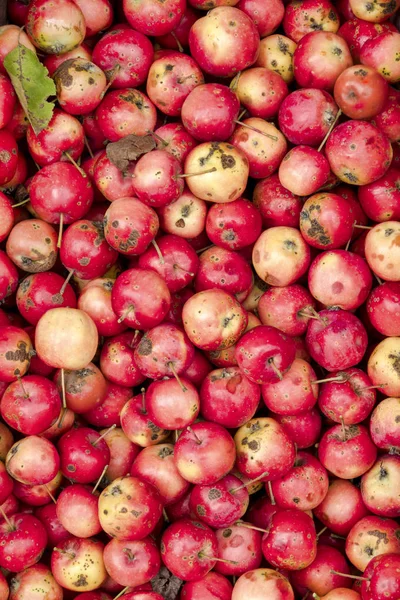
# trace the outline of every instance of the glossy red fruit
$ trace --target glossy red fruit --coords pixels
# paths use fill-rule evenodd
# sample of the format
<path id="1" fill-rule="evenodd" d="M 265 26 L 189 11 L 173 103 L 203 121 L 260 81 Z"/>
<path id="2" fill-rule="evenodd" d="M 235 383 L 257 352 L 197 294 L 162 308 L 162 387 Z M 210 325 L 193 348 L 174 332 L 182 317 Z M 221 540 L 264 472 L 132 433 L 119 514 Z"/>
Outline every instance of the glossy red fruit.
<path id="1" fill-rule="evenodd" d="M 0 131 L 0 185 L 3 185 L 10 181 L 13 177 L 17 168 L 18 162 L 18 145 L 13 135 L 5 129 Z"/>
<path id="2" fill-rule="evenodd" d="M 363 600 L 395 600 L 400 591 L 400 580 L 398 577 L 398 571 L 400 563 L 400 557 L 398 553 L 391 554 L 375 557 L 368 565 L 364 573 L 367 580 L 362 582 L 361 591 Z"/>
<path id="3" fill-rule="evenodd" d="M 330 371 L 345 369 L 354 366 L 360 362 L 364 355 L 368 344 L 367 333 L 360 320 L 350 312 L 339 309 L 337 310 L 324 310 L 318 313 L 320 317 L 309 322 L 306 337 L 307 347 L 312 357 L 324 368 Z"/>
<path id="4" fill-rule="evenodd" d="M 71 50 L 77 46 L 83 41 L 86 31 L 85 19 L 83 14 L 77 5 L 71 0 L 61 0 L 56 5 L 46 0 L 34 0 L 29 7 L 26 24 L 28 34 L 33 43 L 43 52 L 50 54 L 62 54 Z"/>
<path id="5" fill-rule="evenodd" d="M 280 380 L 262 385 L 262 396 L 265 403 L 269 410 L 277 414 L 294 415 L 310 409 L 316 404 L 318 395 L 318 384 L 312 383 L 318 379 L 315 372 L 309 363 L 296 357 L 289 369 L 285 372 Z"/>
<path id="6" fill-rule="evenodd" d="M 370 437 L 366 428 L 360 425 L 353 425 L 348 427 L 340 425 L 336 425 L 323 435 L 319 443 L 318 452 L 319 459 L 326 469 L 338 477 L 345 479 L 352 479 L 360 476 L 367 472 L 372 466 L 376 460 L 377 450 Z"/>
<path id="7" fill-rule="evenodd" d="M 172 31 L 179 23 L 183 15 L 186 6 L 184 0 L 169 0 L 161 5 L 155 0 L 137 3 L 133 0 L 123 0 L 123 9 L 125 17 L 132 28 L 148 36 L 157 36 L 164 35 Z"/>
<path id="8" fill-rule="evenodd" d="M 392 158 L 392 149 L 388 138 L 371 123 L 364 121 L 351 120 L 341 124 L 334 129 L 326 144 L 326 155 L 333 173 L 343 182 L 355 185 L 366 185 L 374 182 L 384 175 L 389 168 Z"/>
<path id="9" fill-rule="evenodd" d="M 92 58 L 93 62 L 101 68 L 109 78 L 112 77 L 111 88 L 134 88 L 142 85 L 145 81 L 152 61 L 153 49 L 150 40 L 140 32 L 130 28 L 124 28 L 116 26 L 112 30 L 101 37 L 97 42 L 93 49 Z"/>
<path id="10" fill-rule="evenodd" d="M 329 488 L 325 497 L 319 505 L 313 509 L 315 516 L 326 526 L 337 535 L 346 536 L 354 525 L 364 518 L 368 514 L 368 510 L 363 502 L 360 490 L 350 481 L 342 479 L 335 479 L 330 482 Z"/>
<path id="11" fill-rule="evenodd" d="M 230 77 L 254 63 L 257 57 L 259 48 L 259 35 L 256 27 L 251 19 L 243 12 L 236 8 L 228 6 L 220 6 L 195 22 L 191 29 L 189 36 L 189 46 L 192 55 L 202 70 L 214 76 Z M 221 50 L 216 53 L 216 48 Z M 235 25 L 230 25 L 231 21 Z"/>
<path id="12" fill-rule="evenodd" d="M 295 347 L 292 339 L 274 327 L 268 326 L 259 326 L 244 334 L 236 346 L 235 355 L 241 370 L 251 381 L 261 384 L 274 383 L 279 381 L 290 367 L 295 357 Z"/>
<path id="13" fill-rule="evenodd" d="M 227 475 L 217 482 L 209 485 L 195 485 L 191 492 L 189 505 L 191 510 L 198 520 L 213 528 L 219 528 L 231 526 L 238 520 L 242 518 L 246 511 L 249 503 L 249 495 L 247 490 L 240 479 L 232 475 Z"/>
<path id="14" fill-rule="evenodd" d="M 130 134 L 142 136 L 146 135 L 149 131 L 153 131 L 156 124 L 156 108 L 146 95 L 138 90 L 129 88 L 119 89 L 107 93 L 95 112 L 97 122 L 104 136 L 113 143 Z M 130 194 L 123 194 L 124 197 Z"/>
<path id="15" fill-rule="evenodd" d="M 221 205 L 213 205 L 207 213 L 206 226 L 207 235 L 214 244 L 226 249 L 235 250 L 241 249 L 254 243 L 261 233 L 262 223 L 262 218 L 259 211 L 255 208 L 253 204 L 247 200 L 240 198 L 232 202 Z"/>
<path id="16" fill-rule="evenodd" d="M 28 147 L 31 155 L 37 164 L 43 167 L 61 161 L 69 161 L 67 154 L 74 160 L 78 160 L 82 153 L 84 148 L 84 133 L 83 128 L 78 119 L 59 109 L 55 109 L 52 117 L 47 127 L 41 131 L 36 135 L 32 127 L 28 126 L 27 137 Z"/>
<path id="17" fill-rule="evenodd" d="M 110 451 L 104 439 L 100 439 L 98 432 L 88 427 L 82 427 L 78 429 L 73 429 L 63 435 L 58 442 L 58 448 L 60 455 L 61 470 L 64 476 L 74 482 L 82 484 L 88 484 L 92 482 L 96 482 L 102 473 L 105 466 L 109 463 L 110 457 Z"/>
<path id="18" fill-rule="evenodd" d="M 17 513 L 9 517 L 9 523 L 4 522 L 0 524 L 0 564 L 3 569 L 7 569 L 13 572 L 19 572 L 33 565 L 39 561 L 46 546 L 47 538 L 46 531 L 40 520 L 29 514 Z"/>
<path id="19" fill-rule="evenodd" d="M 140 341 L 141 337 L 138 332 L 128 331 L 111 338 L 106 341 L 101 351 L 100 358 L 100 364 L 101 370 L 107 379 L 113 383 L 126 387 L 131 387 L 142 384 L 145 379 L 139 369 L 134 356 L 134 352 Z"/>
<path id="20" fill-rule="evenodd" d="M 280 183 L 278 174 L 277 173 L 258 182 L 254 188 L 253 197 L 253 202 L 260 212 L 262 217 L 263 224 L 265 228 L 279 226 L 298 227 L 299 218 L 303 202 L 299 197 L 293 194 Z"/>
<path id="21" fill-rule="evenodd" d="M 317 548 L 317 537 L 313 520 L 309 515 L 295 508 L 285 510 L 279 509 L 272 515 L 268 524 L 268 530 L 264 535 L 262 541 L 262 551 L 265 558 L 272 566 L 293 571 L 297 571 L 305 568 L 313 562 L 316 556 Z"/>
<path id="22" fill-rule="evenodd" d="M 371 183 L 358 188 L 358 198 L 363 209 L 369 218 L 376 222 L 381 222 L 400 219 L 400 169 L 393 164 L 382 177 Z"/>
<path id="23" fill-rule="evenodd" d="M 334 92 L 335 100 L 339 107 L 345 115 L 352 119 L 369 119 L 375 116 L 382 111 L 388 98 L 389 91 L 389 87 L 386 80 L 373 68 L 363 65 L 354 65 L 341 73 L 335 83 Z"/>
<path id="24" fill-rule="evenodd" d="M 308 322 L 314 313 L 316 304 L 312 296 L 305 288 L 297 284 L 280 287 L 271 287 L 262 294 L 258 302 L 257 309 L 258 315 L 261 321 L 264 325 L 273 326 L 290 336 L 298 336 L 302 335 L 306 332 Z"/>

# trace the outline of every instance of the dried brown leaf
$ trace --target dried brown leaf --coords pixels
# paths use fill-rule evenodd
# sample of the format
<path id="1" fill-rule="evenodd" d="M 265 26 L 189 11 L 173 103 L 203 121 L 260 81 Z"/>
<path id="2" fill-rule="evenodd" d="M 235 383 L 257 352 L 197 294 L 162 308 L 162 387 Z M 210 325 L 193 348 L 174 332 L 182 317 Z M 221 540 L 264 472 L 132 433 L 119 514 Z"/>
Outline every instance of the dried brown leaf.
<path id="1" fill-rule="evenodd" d="M 156 143 L 151 135 L 141 136 L 131 134 L 116 142 L 109 143 L 106 148 L 107 157 L 119 170 L 124 171 L 128 168 L 130 161 L 137 160 L 140 156 L 149 152 L 156 147 Z"/>

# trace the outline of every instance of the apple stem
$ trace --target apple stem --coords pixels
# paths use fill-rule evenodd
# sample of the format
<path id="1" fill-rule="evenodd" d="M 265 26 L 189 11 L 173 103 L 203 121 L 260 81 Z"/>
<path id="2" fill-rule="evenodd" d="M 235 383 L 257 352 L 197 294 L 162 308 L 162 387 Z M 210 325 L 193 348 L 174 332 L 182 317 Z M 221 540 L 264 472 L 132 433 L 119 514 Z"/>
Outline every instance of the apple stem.
<path id="1" fill-rule="evenodd" d="M 147 413 L 146 409 L 145 394 L 146 391 L 144 387 L 142 387 L 140 391 L 141 391 L 142 395 L 142 406 L 141 410 L 143 414 L 145 414 Z"/>
<path id="2" fill-rule="evenodd" d="M 64 213 L 60 213 L 59 231 L 57 244 L 57 248 L 60 248 L 61 246 L 63 231 L 64 217 Z"/>
<path id="3" fill-rule="evenodd" d="M 319 384 L 329 382 L 335 382 L 344 383 L 348 381 L 348 377 L 346 377 L 343 375 L 338 375 L 340 376 L 331 377 L 323 379 L 311 381 L 311 384 Z"/>
<path id="4" fill-rule="evenodd" d="M 318 148 L 318 152 L 321 152 L 331 133 L 342 113 L 341 109 L 339 109 L 333 121 L 326 134 L 319 147 Z"/>
<path id="5" fill-rule="evenodd" d="M 374 275 L 380 286 L 381 284 L 382 286 L 383 282 L 380 278 L 375 272 Z"/>
<path id="6" fill-rule="evenodd" d="M 310 590 L 308 590 L 305 595 L 306 596 L 303 596 L 301 600 L 307 600 L 308 596 L 309 598 Z M 313 594 L 313 597 L 317 600 L 319 600 L 319 596 L 318 596 L 315 594 Z"/>
<path id="7" fill-rule="evenodd" d="M 160 136 L 154 132 L 150 131 L 152 130 L 147 130 L 146 133 L 151 136 L 156 140 L 160 142 L 164 147 L 166 147 L 170 144 Z"/>
<path id="8" fill-rule="evenodd" d="M 388 385 L 387 383 L 383 383 L 383 384 L 374 385 L 357 388 L 356 392 L 364 391 L 372 389 L 379 389 Z"/>
<path id="9" fill-rule="evenodd" d="M 64 152 L 64 154 L 75 168 L 78 170 L 82 177 L 87 178 L 87 176 L 85 172 L 78 164 L 73 158 L 69 152 Z"/>
<path id="10" fill-rule="evenodd" d="M 51 499 L 55 504 L 57 503 L 55 498 L 48 486 L 47 484 L 44 484 L 44 486 L 48 494 Z"/>
<path id="11" fill-rule="evenodd" d="M 372 226 L 369 226 L 358 224 L 356 221 L 353 225 L 353 227 L 360 229 L 372 230 Z"/>
<path id="12" fill-rule="evenodd" d="M 349 249 L 352 239 L 352 235 L 351 235 L 347 242 L 345 249 L 345 251 L 349 251 Z M 354 222 L 352 226 L 352 231 L 353 229 L 354 231 L 354 226 L 356 222 Z M 352 232 L 353 235 L 353 231 Z"/>
<path id="13" fill-rule="evenodd" d="M 315 319 L 321 321 L 321 318 L 317 315 L 309 314 L 303 311 L 304 310 L 299 310 L 297 314 L 302 317 L 310 318 L 311 319 Z"/>
<path id="14" fill-rule="evenodd" d="M 74 560 L 76 555 L 73 553 L 67 551 L 63 549 L 57 548 L 59 547 L 55 547 L 54 546 L 53 551 L 58 552 L 62 554 L 64 554 L 68 556 L 71 560 Z"/>
<path id="15" fill-rule="evenodd" d="M 327 529 L 326 525 L 325 527 L 321 529 L 318 533 L 316 537 L 317 537 L 318 540 L 319 538 Z"/>
<path id="16" fill-rule="evenodd" d="M 258 133 L 276 142 L 278 141 L 278 137 L 264 132 L 261 130 L 257 128 L 242 122 L 237 119 L 234 120 L 235 123 Z"/>
<path id="17" fill-rule="evenodd" d="M 195 176 L 199 176 L 205 174 L 211 173 L 217 171 L 217 167 L 213 167 L 211 168 L 201 172 L 191 173 L 181 174 L 177 176 L 180 178 L 187 178 Z"/>
<path id="18" fill-rule="evenodd" d="M 121 324 L 124 320 L 134 309 L 133 305 L 131 305 L 126 309 L 124 310 L 122 314 L 119 318 L 117 322 Z"/>
<path id="19" fill-rule="evenodd" d="M 269 481 L 267 482 L 268 492 L 270 497 L 271 503 L 272 505 L 276 505 L 276 503 L 273 492 L 272 487 L 271 481 Z"/>
<path id="20" fill-rule="evenodd" d="M 154 247 L 158 256 L 159 260 L 161 264 L 165 264 L 164 258 L 160 249 L 156 241 L 154 240 L 152 240 L 152 244 Z"/>
<path id="21" fill-rule="evenodd" d="M 92 150 L 90 146 L 87 138 L 85 134 L 84 138 L 84 142 L 89 154 L 92 159 L 94 158 L 94 155 Z"/>
<path id="22" fill-rule="evenodd" d="M 247 109 L 243 109 L 241 113 L 240 113 L 238 117 L 238 121 L 242 121 L 241 120 L 246 113 L 247 111 Z"/>
<path id="23" fill-rule="evenodd" d="M 347 438 L 346 425 L 345 427 L 344 419 L 342 415 L 340 415 L 339 418 L 340 418 L 341 428 L 342 434 L 345 440 Z"/>
<path id="24" fill-rule="evenodd" d="M 369 581 L 369 579 L 364 577 L 353 575 L 347 574 L 334 570 L 330 570 L 330 573 L 348 578 L 349 578 L 362 581 Z"/>
<path id="25" fill-rule="evenodd" d="M 340 539 L 344 540 L 348 539 L 346 537 L 335 534 L 334 533 L 330 533 L 330 536 L 336 539 Z"/>
<path id="26" fill-rule="evenodd" d="M 278 368 L 274 363 L 274 360 L 272 356 L 269 360 L 268 358 L 268 363 L 269 363 L 272 369 L 280 380 L 284 379 L 283 378 L 283 376 L 281 372 Z"/>
<path id="27" fill-rule="evenodd" d="M 68 409 L 65 407 L 64 406 L 61 410 L 59 422 L 57 426 L 60 430 L 62 427 L 62 425 L 66 414 Z"/>
<path id="28" fill-rule="evenodd" d="M 98 439 L 94 441 L 92 445 L 95 446 L 110 433 L 110 432 L 116 428 L 116 424 L 115 423 L 109 427 Z"/>
<path id="29" fill-rule="evenodd" d="M 27 204 L 29 201 L 30 203 L 30 197 L 29 197 L 24 200 L 16 204 L 14 204 L 13 203 L 12 208 L 14 208 Z"/>
<path id="30" fill-rule="evenodd" d="M 130 588 L 130 586 L 127 586 L 118 593 L 117 596 L 115 596 L 113 600 L 117 600 L 127 592 Z"/>
<path id="31" fill-rule="evenodd" d="M 227 564 L 235 565 L 240 564 L 236 561 L 225 559 L 219 558 L 212 556 L 210 556 L 201 552 L 198 554 L 199 558 L 206 558 L 210 560 Z"/>
<path id="32" fill-rule="evenodd" d="M 62 398 L 62 405 L 65 410 L 67 407 L 66 400 L 66 396 L 65 377 L 65 372 L 63 367 L 61 370 L 61 378 Z"/>
<path id="33" fill-rule="evenodd" d="M 174 362 L 170 361 L 167 364 L 167 365 L 171 370 L 174 376 L 181 388 L 183 392 L 186 392 L 188 390 L 182 382 L 177 373 L 173 363 Z"/>
<path id="34" fill-rule="evenodd" d="M 91 493 L 94 494 L 97 490 L 109 466 L 110 465 L 106 465 L 103 470 L 94 487 Z"/>
<path id="35" fill-rule="evenodd" d="M 240 521 L 236 521 L 235 524 L 237 526 L 241 526 L 246 528 L 251 529 L 262 532 L 263 533 L 270 533 L 266 530 L 253 525 L 239 520 Z"/>
<path id="36" fill-rule="evenodd" d="M 163 508 L 163 517 L 166 523 L 169 523 L 170 521 L 166 512 L 165 508 Z"/>
<path id="37" fill-rule="evenodd" d="M 140 334 L 140 331 L 136 329 L 134 333 L 134 335 L 130 343 L 129 344 L 130 347 L 133 348 L 137 338 Z"/>
<path id="38" fill-rule="evenodd" d="M 197 254 L 199 254 L 215 246 L 213 245 L 215 244 L 211 244 L 211 245 L 204 247 L 196 251 Z"/>
<path id="39" fill-rule="evenodd" d="M 179 265 L 180 264 L 175 263 L 173 266 L 174 269 L 179 269 L 192 277 L 196 276 L 195 275 L 195 273 L 191 272 L 188 271 Z"/>
<path id="40" fill-rule="evenodd" d="M 174 39 L 178 47 L 178 51 L 182 53 L 184 52 L 184 49 L 178 38 L 175 33 L 176 32 L 170 31 L 171 35 Z"/>
<path id="41" fill-rule="evenodd" d="M 26 390 L 24 387 L 22 379 L 20 375 L 18 374 L 16 374 L 17 379 L 22 390 L 24 398 L 26 399 L 29 398 L 29 394 L 27 394 Z"/>
<path id="42" fill-rule="evenodd" d="M 238 85 L 239 80 L 241 75 L 241 71 L 239 71 L 234 77 L 231 81 L 229 85 L 230 90 L 231 90 L 234 92 L 236 92 Z"/>
<path id="43" fill-rule="evenodd" d="M 189 425 L 187 428 L 187 429 L 194 437 L 197 444 L 200 445 L 201 445 L 202 442 L 195 432 Z"/>
<path id="44" fill-rule="evenodd" d="M 4 510 L 0 505 L 0 512 L 4 520 L 7 524 L 10 529 L 10 531 L 15 531 L 16 529 L 12 524 Z"/>
<path id="45" fill-rule="evenodd" d="M 121 66 L 117 63 L 109 73 L 110 80 L 109 78 L 107 85 L 102 94 L 102 99 L 112 84 L 114 80 L 121 68 Z"/>
<path id="46" fill-rule="evenodd" d="M 70 269 L 68 275 L 65 280 L 59 292 L 59 293 L 62 297 L 68 284 L 70 280 L 74 274 L 75 270 L 74 269 Z"/>
<path id="47" fill-rule="evenodd" d="M 256 483 L 269 474 L 268 472 L 264 472 L 264 473 L 258 476 L 258 477 L 248 481 L 247 483 L 244 483 L 236 488 L 229 490 L 230 493 L 236 493 L 234 492 L 239 491 L 242 489 L 246 488 L 254 483 Z"/>

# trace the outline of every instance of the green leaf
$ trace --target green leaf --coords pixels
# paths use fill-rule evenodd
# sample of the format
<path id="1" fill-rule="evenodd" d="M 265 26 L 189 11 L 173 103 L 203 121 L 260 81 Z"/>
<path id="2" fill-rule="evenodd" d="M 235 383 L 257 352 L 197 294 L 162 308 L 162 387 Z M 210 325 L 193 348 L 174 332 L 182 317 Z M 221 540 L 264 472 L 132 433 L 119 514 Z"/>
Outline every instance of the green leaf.
<path id="1" fill-rule="evenodd" d="M 19 43 L 17 47 L 7 54 L 4 60 L 4 65 L 11 80 L 16 93 L 30 123 L 36 135 L 46 128 L 53 115 L 54 104 L 48 101 L 48 97 L 52 95 L 56 96 L 56 89 L 53 80 L 49 77 L 47 68 L 39 61 L 36 53 Z"/>

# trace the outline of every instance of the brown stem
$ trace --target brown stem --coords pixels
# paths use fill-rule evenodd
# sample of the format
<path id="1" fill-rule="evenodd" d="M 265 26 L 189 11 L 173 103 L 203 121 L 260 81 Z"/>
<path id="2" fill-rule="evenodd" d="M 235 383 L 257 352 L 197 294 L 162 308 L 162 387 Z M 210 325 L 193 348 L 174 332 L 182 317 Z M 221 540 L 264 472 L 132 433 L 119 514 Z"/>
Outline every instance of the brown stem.
<path id="1" fill-rule="evenodd" d="M 63 422 L 65 417 L 68 410 L 68 408 L 67 407 L 63 407 L 61 410 L 59 422 L 57 426 L 60 430 L 62 428 Z"/>
<path id="2" fill-rule="evenodd" d="M 171 361 L 167 363 L 167 365 L 171 370 L 174 376 L 181 388 L 183 392 L 186 392 L 188 390 L 182 382 L 175 369 L 174 365 L 172 361 Z"/>
<path id="3" fill-rule="evenodd" d="M 163 517 L 166 523 L 169 523 L 170 521 L 166 512 L 165 508 L 163 508 Z"/>
<path id="4" fill-rule="evenodd" d="M 119 318 L 117 322 L 120 323 L 122 323 L 127 316 L 134 310 L 134 306 L 132 305 L 130 305 L 122 314 Z"/>
<path id="5" fill-rule="evenodd" d="M 336 382 L 343 383 L 347 382 L 349 378 L 346 375 L 342 374 L 344 375 L 340 375 L 323 379 L 311 381 L 311 384 L 319 384 L 327 382 Z"/>
<path id="6" fill-rule="evenodd" d="M 60 213 L 59 231 L 57 244 L 57 248 L 60 248 L 61 246 L 63 232 L 64 214 L 65 213 Z"/>
<path id="7" fill-rule="evenodd" d="M 240 564 L 236 561 L 225 559 L 223 559 L 212 556 L 210 556 L 201 552 L 198 554 L 199 558 L 206 558 L 210 560 L 227 564 L 235 565 Z"/>
<path id="8" fill-rule="evenodd" d="M 269 475 L 269 472 L 265 472 L 258 476 L 258 477 L 248 481 L 247 483 L 244 483 L 236 488 L 229 490 L 230 493 L 234 493 L 251 485 L 258 482 L 259 481 L 265 477 Z"/>
<path id="9" fill-rule="evenodd" d="M 160 249 L 156 241 L 154 240 L 152 240 L 152 244 L 154 247 L 158 256 L 159 260 L 161 264 L 165 264 L 164 258 Z"/>
<path id="10" fill-rule="evenodd" d="M 197 444 L 200 445 L 201 445 L 202 442 L 197 435 L 189 425 L 187 428 L 187 429 L 194 437 Z"/>
<path id="11" fill-rule="evenodd" d="M 165 147 L 166 147 L 170 144 L 160 136 L 154 132 L 150 131 L 152 130 L 146 130 L 147 134 L 152 136 L 152 137 L 158 141 Z"/>
<path id="12" fill-rule="evenodd" d="M 268 492 L 270 497 L 271 503 L 272 505 L 276 505 L 276 503 L 273 492 L 272 487 L 271 481 L 269 481 L 267 482 Z"/>
<path id="13" fill-rule="evenodd" d="M 333 121 L 326 134 L 319 147 L 318 148 L 318 152 L 321 152 L 332 131 L 336 124 L 342 113 L 341 109 L 339 109 Z"/>
<path id="14" fill-rule="evenodd" d="M 302 317 L 310 318 L 311 319 L 315 319 L 321 321 L 321 317 L 313 315 L 314 314 L 309 314 L 305 312 L 303 311 L 305 310 L 299 310 L 297 314 Z"/>
<path id="15" fill-rule="evenodd" d="M 94 158 L 94 155 L 87 138 L 85 134 L 84 138 L 84 142 L 89 154 L 92 159 Z"/>
<path id="16" fill-rule="evenodd" d="M 375 277 L 379 284 L 380 285 L 384 284 L 383 283 L 382 279 L 375 273 L 373 273 Z"/>
<path id="17" fill-rule="evenodd" d="M 142 407 L 141 409 L 143 414 L 145 414 L 147 413 L 146 409 L 145 398 L 145 388 L 141 388 L 142 398 Z"/>
<path id="18" fill-rule="evenodd" d="M 69 152 L 64 152 L 64 154 L 77 170 L 78 170 L 82 177 L 87 178 L 87 174 L 85 172 L 72 157 Z"/>
<path id="19" fill-rule="evenodd" d="M 27 394 L 25 387 L 24 387 L 22 379 L 20 375 L 18 373 L 16 376 L 23 393 L 23 395 L 25 399 L 29 398 L 29 394 Z"/>
<path id="20" fill-rule="evenodd" d="M 102 98 L 104 96 L 112 84 L 121 68 L 121 66 L 117 63 L 109 73 L 109 79 L 107 85 L 102 94 Z"/>
<path id="21" fill-rule="evenodd" d="M 317 540 L 327 529 L 327 527 L 325 527 L 321 529 L 318 533 L 316 537 L 317 537 Z"/>
<path id="22" fill-rule="evenodd" d="M 195 176 L 198 176 L 210 173 L 217 171 L 217 167 L 213 167 L 211 168 L 201 172 L 191 173 L 182 174 L 178 175 L 178 178 L 187 178 Z"/>
<path id="23" fill-rule="evenodd" d="M 10 531 L 15 531 L 16 529 L 17 528 L 13 526 L 7 515 L 2 507 L 0 505 L 0 512 L 3 518 L 7 524 L 10 529 Z"/>
<path id="24" fill-rule="evenodd" d="M 199 254 L 213 247 L 214 245 L 215 244 L 211 244 L 211 245 L 204 247 L 196 251 L 197 254 Z"/>
<path id="25" fill-rule="evenodd" d="M 184 51 L 184 49 L 179 40 L 174 31 L 170 31 L 171 35 L 174 39 L 178 47 L 179 52 L 183 53 Z"/>
<path id="26" fill-rule="evenodd" d="M 284 379 L 283 378 L 283 376 L 281 372 L 278 368 L 274 363 L 274 359 L 271 357 L 272 358 L 268 359 L 268 362 L 272 369 L 279 379 L 280 380 Z"/>
<path id="27" fill-rule="evenodd" d="M 117 596 L 115 596 L 113 600 L 117 600 L 122 596 L 130 589 L 131 589 L 130 586 L 127 586 L 118 593 Z"/>
<path id="28" fill-rule="evenodd" d="M 356 388 L 356 390 L 354 390 L 358 393 L 359 392 L 368 390 L 373 389 L 379 389 L 387 386 L 388 385 L 387 383 L 383 383 L 383 384 L 374 385 L 362 387 Z"/>
<path id="29" fill-rule="evenodd" d="M 352 579 L 364 581 L 369 581 L 369 579 L 364 577 L 347 574 L 334 570 L 330 570 L 330 573 Z"/>
<path id="30" fill-rule="evenodd" d="M 116 424 L 115 423 L 109 427 L 101 436 L 92 443 L 93 446 L 95 446 L 103 439 L 113 430 L 116 428 Z"/>
<path id="31" fill-rule="evenodd" d="M 66 399 L 66 395 L 65 376 L 65 372 L 63 367 L 61 370 L 61 378 L 62 398 L 62 405 L 65 410 L 67 408 Z"/>
<path id="32" fill-rule="evenodd" d="M 60 294 L 62 297 L 68 284 L 70 280 L 74 274 L 75 270 L 74 269 L 70 269 L 68 275 L 65 280 L 60 290 L 59 294 Z"/>
<path id="33" fill-rule="evenodd" d="M 360 229 L 372 230 L 372 226 L 368 226 L 359 224 L 358 225 L 356 221 L 353 225 L 353 227 Z"/>
<path id="34" fill-rule="evenodd" d="M 106 465 L 103 470 L 94 487 L 91 493 L 94 494 L 97 490 L 109 466 L 110 465 Z"/>
<path id="35" fill-rule="evenodd" d="M 195 276 L 195 273 L 191 272 L 188 271 L 179 265 L 180 264 L 175 263 L 173 266 L 174 269 L 178 269 L 184 272 L 193 277 Z"/>
<path id="36" fill-rule="evenodd" d="M 236 119 L 237 120 L 234 120 L 235 123 L 258 133 L 274 141 L 278 141 L 278 137 L 264 132 L 261 130 L 255 127 L 242 122 Z"/>
<path id="37" fill-rule="evenodd" d="M 263 533 L 270 533 L 266 530 L 253 525 L 239 520 L 235 522 L 235 525 L 262 532 Z"/>
<path id="38" fill-rule="evenodd" d="M 16 204 L 14 204 L 13 203 L 12 208 L 15 208 L 26 204 L 30 201 L 30 197 L 29 197 L 24 200 Z"/>
<path id="39" fill-rule="evenodd" d="M 44 486 L 48 494 L 51 499 L 55 504 L 57 503 L 55 498 L 48 486 L 47 484 L 44 484 Z"/>
<path id="40" fill-rule="evenodd" d="M 239 71 L 230 82 L 229 87 L 233 92 L 236 92 L 241 74 L 241 71 Z"/>

